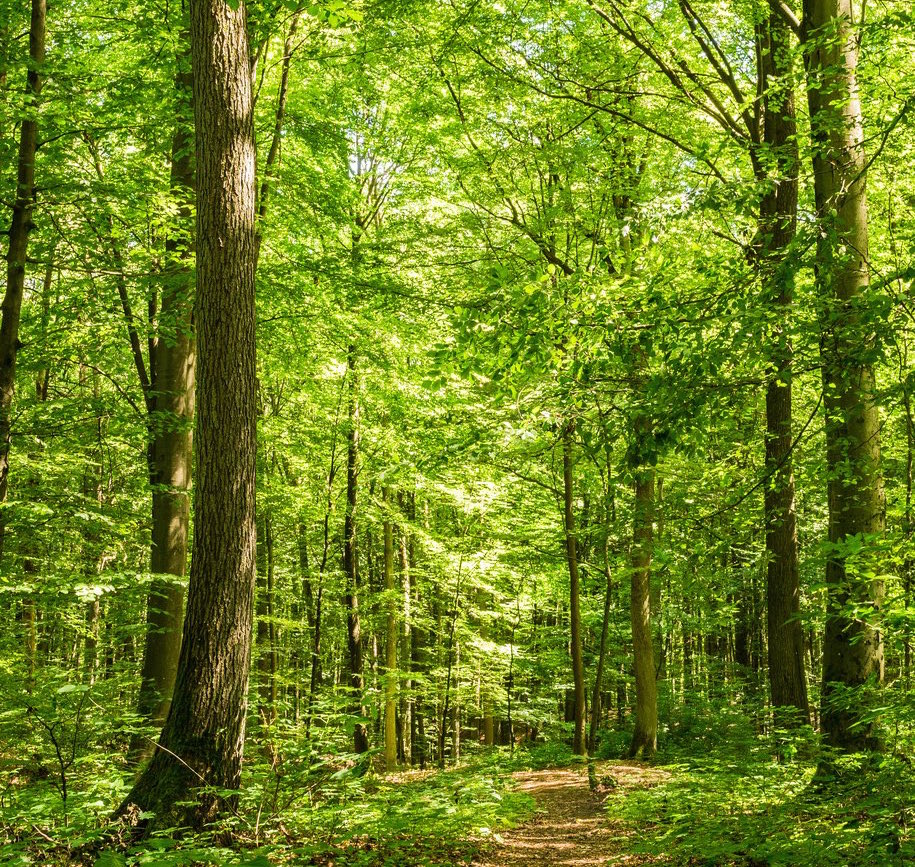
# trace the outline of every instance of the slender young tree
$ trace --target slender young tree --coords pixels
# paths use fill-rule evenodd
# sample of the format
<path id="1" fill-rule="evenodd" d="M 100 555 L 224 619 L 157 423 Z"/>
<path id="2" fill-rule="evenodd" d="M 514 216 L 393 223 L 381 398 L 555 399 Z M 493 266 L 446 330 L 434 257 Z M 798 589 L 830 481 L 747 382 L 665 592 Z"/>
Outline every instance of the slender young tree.
<path id="1" fill-rule="evenodd" d="M 385 676 L 384 751 L 386 769 L 391 772 L 397 768 L 397 645 L 399 637 L 397 618 L 397 600 L 395 594 L 393 552 L 393 527 L 390 517 L 386 513 L 383 525 L 384 589 L 386 597 Z M 388 489 L 384 487 L 383 492 L 386 509 L 392 505 Z"/>
<path id="2" fill-rule="evenodd" d="M 258 714 L 262 724 L 267 728 L 275 721 L 277 712 L 277 678 L 279 665 L 275 611 L 275 548 L 272 511 L 268 506 L 261 504 L 258 516 L 257 574 L 256 591 L 256 654 L 259 700 Z"/>
<path id="3" fill-rule="evenodd" d="M 346 585 L 344 599 L 347 615 L 347 632 L 351 689 L 354 713 L 363 718 L 365 713 L 362 701 L 364 683 L 362 641 L 359 605 L 359 569 L 358 564 L 357 511 L 358 485 L 360 465 L 359 440 L 360 429 L 359 382 L 355 345 L 350 345 L 348 352 L 349 402 L 348 407 L 346 505 L 344 519 L 343 548 L 343 568 Z M 361 753 L 368 751 L 368 733 L 365 725 L 360 720 L 353 728 L 354 752 Z"/>
<path id="4" fill-rule="evenodd" d="M 195 0 L 190 7 L 198 183 L 196 320 L 199 344 L 197 440 L 196 529 L 184 631 L 173 700 L 156 752 L 121 808 L 134 804 L 154 814 L 146 829 L 181 825 L 202 826 L 227 805 L 226 792 L 240 786 L 252 634 L 256 535 L 255 521 L 256 397 L 254 285 L 255 255 L 255 161 L 251 83 L 245 5 L 241 1 L 236 8 L 222 0 Z"/>
<path id="5" fill-rule="evenodd" d="M 596 749 L 602 711 L 602 689 L 606 664 L 609 628 L 614 586 L 610 564 L 610 541 L 611 523 L 615 517 L 615 510 L 613 494 L 612 453 L 608 443 L 604 445 L 607 455 L 607 471 L 604 501 L 605 506 L 603 518 L 604 532 L 602 547 L 602 554 L 605 583 L 603 611 L 598 650 L 598 660 L 593 691 L 589 736 L 589 753 L 593 754 Z"/>
<path id="6" fill-rule="evenodd" d="M 575 432 L 574 418 L 565 423 L 562 439 L 563 457 L 563 489 L 565 544 L 570 581 L 570 638 L 574 693 L 574 725 L 573 752 L 578 755 L 587 755 L 586 726 L 586 705 L 584 671 L 582 649 L 580 603 L 580 587 L 576 529 L 574 512 L 573 461 L 573 447 Z"/>

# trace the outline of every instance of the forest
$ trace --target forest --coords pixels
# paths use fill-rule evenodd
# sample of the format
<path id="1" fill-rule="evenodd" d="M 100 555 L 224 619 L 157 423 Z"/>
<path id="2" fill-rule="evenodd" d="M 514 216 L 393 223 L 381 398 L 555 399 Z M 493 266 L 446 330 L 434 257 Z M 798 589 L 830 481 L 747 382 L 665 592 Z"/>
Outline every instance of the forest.
<path id="1" fill-rule="evenodd" d="M 6 258 L 0 340 L 0 864 L 101 867 L 463 865 L 915 865 L 915 345 L 915 62 L 915 6 L 898 0 L 0 0 L 0 245 Z"/>

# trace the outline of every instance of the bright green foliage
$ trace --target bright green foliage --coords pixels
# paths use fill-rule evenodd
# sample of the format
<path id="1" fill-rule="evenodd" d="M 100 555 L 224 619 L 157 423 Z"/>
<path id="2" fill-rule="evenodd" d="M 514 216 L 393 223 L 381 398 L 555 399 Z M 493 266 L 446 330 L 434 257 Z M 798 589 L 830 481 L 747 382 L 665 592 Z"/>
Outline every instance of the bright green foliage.
<path id="1" fill-rule="evenodd" d="M 608 800 L 608 813 L 621 816 L 635 828 L 636 853 L 665 857 L 665 863 L 812 865 L 830 862 L 851 865 L 902 865 L 912 861 L 915 845 L 910 825 L 912 774 L 908 763 L 889 756 L 874 760 L 850 757 L 838 761 L 843 777 L 841 784 L 818 785 L 814 779 L 814 767 L 804 760 L 773 764 L 769 748 L 748 738 L 746 751 L 719 750 L 699 757 L 679 756 L 661 766 L 672 773 L 672 780 L 655 788 Z M 802 752 L 809 746 L 801 742 Z"/>
<path id="2" fill-rule="evenodd" d="M 188 63 L 184 4 L 159 0 L 76 0 L 49 4 L 46 82 L 38 112 L 37 195 L 20 334 L 0 600 L 0 860 L 11 863 L 180 864 L 459 864 L 532 812 L 532 803 L 510 789 L 512 769 L 566 764 L 570 759 L 569 583 L 562 518 L 562 434 L 571 419 L 585 675 L 591 707 L 607 591 L 610 599 L 597 756 L 621 756 L 634 725 L 630 585 L 634 478 L 649 467 L 658 479 L 651 585 L 659 702 L 659 760 L 674 776 L 656 789 L 611 798 L 607 809 L 638 827 L 639 851 L 677 864 L 891 864 L 915 858 L 911 833 L 913 702 L 913 323 L 915 20 L 906 3 L 855 4 L 868 167 L 871 286 L 855 311 L 878 386 L 888 527 L 885 539 L 849 538 L 841 544 L 852 574 L 875 554 L 886 581 L 885 605 L 852 612 L 880 626 L 886 657 L 886 683 L 838 694 L 877 720 L 885 753 L 836 761 L 837 782 L 813 777 L 821 755 L 815 730 L 775 731 L 766 678 L 765 393 L 773 325 L 791 345 L 802 620 L 810 706 L 819 709 L 828 527 L 816 238 L 801 49 L 791 37 L 802 166 L 798 234 L 786 256 L 795 302 L 787 319 L 764 300 L 751 249 L 764 182 L 754 175 L 746 144 L 715 117 L 742 111 L 682 16 L 693 6 L 755 111 L 755 35 L 769 13 L 767 2 L 496 0 L 247 3 L 255 88 L 262 246 L 257 270 L 259 619 L 252 671 L 243 787 L 236 812 L 201 838 L 175 833 L 137 845 L 109 816 L 129 789 L 128 742 L 158 732 L 135 713 L 149 586 L 148 420 L 127 329 L 129 309 L 143 359 L 171 332 L 158 311 L 179 210 L 169 179 L 173 131 L 192 119 L 173 82 Z M 343 549 L 351 348 L 358 360 L 360 460 L 357 510 L 365 717 L 349 692 Z M 27 3 L 0 0 L 0 203 L 12 202 L 26 68 Z M 396 678 L 402 775 L 376 774 L 386 680 Z M 382 589 L 382 523 L 394 522 L 395 598 Z M 399 623 L 398 671 L 385 672 L 385 617 L 393 601 Z M 358 723 L 369 728 L 370 754 L 350 753 Z M 594 7 L 630 26 L 640 45 L 609 26 Z M 680 73 L 676 82 L 649 55 L 652 47 Z M 291 46 L 285 103 L 281 99 L 284 44 Z M 483 747 L 489 718 L 498 748 Z"/>

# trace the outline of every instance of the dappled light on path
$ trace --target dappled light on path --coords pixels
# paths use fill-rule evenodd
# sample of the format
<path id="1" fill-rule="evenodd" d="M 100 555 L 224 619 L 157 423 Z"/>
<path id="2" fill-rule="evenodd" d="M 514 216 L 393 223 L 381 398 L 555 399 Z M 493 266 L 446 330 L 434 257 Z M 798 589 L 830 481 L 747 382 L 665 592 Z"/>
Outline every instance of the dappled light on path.
<path id="1" fill-rule="evenodd" d="M 601 784 L 595 794 L 589 789 L 587 769 L 583 766 L 566 769 L 551 769 L 516 774 L 517 787 L 536 799 L 539 811 L 533 820 L 502 835 L 503 842 L 474 863 L 482 867 L 533 867 L 537 865 L 556 867 L 601 867 L 605 865 L 631 865 L 652 863 L 651 857 L 627 854 L 627 840 L 632 831 L 621 822 L 609 820 L 601 804 L 609 789 L 613 790 L 649 787 L 665 781 L 669 776 L 666 772 L 637 763 L 623 762 L 599 762 L 596 769 L 596 778 Z"/>

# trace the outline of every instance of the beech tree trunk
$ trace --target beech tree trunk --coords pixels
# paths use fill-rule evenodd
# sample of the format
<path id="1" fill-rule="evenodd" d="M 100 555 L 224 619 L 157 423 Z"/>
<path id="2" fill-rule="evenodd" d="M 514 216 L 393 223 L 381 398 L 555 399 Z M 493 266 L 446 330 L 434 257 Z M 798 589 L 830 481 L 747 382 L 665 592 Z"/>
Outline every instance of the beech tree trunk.
<path id="1" fill-rule="evenodd" d="M 587 745 L 585 731 L 586 703 L 582 648 L 579 591 L 579 575 L 575 521 L 573 507 L 574 497 L 572 467 L 572 453 L 575 430 L 574 420 L 570 419 L 566 424 L 563 434 L 563 466 L 564 522 L 567 562 L 570 579 L 570 625 L 571 651 L 574 691 L 574 723 L 573 752 L 578 755 L 587 755 Z"/>
<path id="2" fill-rule="evenodd" d="M 600 725 L 601 707 L 601 690 L 606 659 L 607 641 L 609 629 L 609 617 L 611 608 L 613 584 L 608 559 L 605 555 L 605 574 L 606 580 L 602 622 L 599 646 L 599 653 L 592 699 L 591 718 L 588 742 L 588 748 L 591 755 L 595 752 L 597 744 L 597 737 Z"/>
<path id="3" fill-rule="evenodd" d="M 350 683 L 353 705 L 352 712 L 361 718 L 366 716 L 362 701 L 364 675 L 358 591 L 358 552 L 356 512 L 357 504 L 359 464 L 359 387 L 355 345 L 348 348 L 348 371 L 350 379 L 349 418 L 347 433 L 347 494 L 344 521 L 344 542 L 343 565 L 346 584 L 345 597 L 350 675 Z M 354 726 L 354 751 L 360 753 L 368 751 L 368 737 L 366 727 L 361 721 Z"/>
<path id="4" fill-rule="evenodd" d="M 35 195 L 35 166 L 38 134 L 37 117 L 38 101 L 42 86 L 41 68 L 45 58 L 46 28 L 46 0 L 32 0 L 29 36 L 29 66 L 26 86 L 25 113 L 21 121 L 15 198 L 13 204 L 7 258 L 7 278 L 0 322 L 0 505 L 6 501 L 8 492 L 11 438 L 12 404 L 14 396 L 17 353 L 20 345 L 18 336 L 25 281 L 25 268 L 30 234 L 34 227 L 33 214 Z M 0 509 L 0 560 L 4 552 L 6 522 Z"/>
<path id="5" fill-rule="evenodd" d="M 329 509 L 324 515 L 324 548 L 319 566 L 317 588 L 315 593 L 308 560 L 306 538 L 307 529 L 303 521 L 299 526 L 299 542 L 300 564 L 303 574 L 303 587 L 306 598 L 306 609 L 311 629 L 310 667 L 308 691 L 306 700 L 305 715 L 306 738 L 310 737 L 312 718 L 315 696 L 322 680 L 321 661 L 321 637 L 324 571 L 326 567 L 329 544 Z"/>
<path id="6" fill-rule="evenodd" d="M 197 218 L 197 293 L 195 311 L 199 342 L 199 381 L 197 427 L 197 481 L 195 487 L 195 541 L 182 643 L 172 704 L 154 756 L 120 809 L 123 813 L 131 803 L 154 814 L 145 829 L 181 826 L 202 827 L 227 805 L 225 791 L 239 788 L 243 751 L 252 632 L 256 535 L 255 518 L 256 396 L 254 280 L 255 254 L 255 151 L 245 3 L 233 8 L 222 0 L 193 0 L 190 10 L 193 65 L 198 191 Z"/>
<path id="7" fill-rule="evenodd" d="M 429 757 L 429 745 L 425 730 L 425 719 L 427 711 L 423 699 L 423 693 L 419 690 L 412 700 L 411 729 L 411 765 L 419 764 L 421 769 L 425 769 L 426 762 Z M 411 623 L 410 644 L 410 669 L 419 675 L 414 682 L 420 682 L 423 675 L 428 671 L 430 654 L 427 647 L 426 630 L 421 619 L 417 618 L 415 623 Z M 418 610 L 420 607 L 419 586 L 414 581 L 414 604 Z"/>
<path id="8" fill-rule="evenodd" d="M 170 706 L 180 649 L 189 535 L 195 389 L 196 349 L 192 318 L 194 241 L 192 223 L 195 178 L 193 152 L 193 134 L 189 119 L 178 118 L 172 141 L 170 187 L 177 206 L 176 220 L 166 240 L 166 266 L 159 315 L 158 338 L 149 357 L 149 475 L 152 494 L 152 529 L 150 563 L 152 579 L 147 606 L 147 623 L 137 712 L 152 723 L 163 725 Z M 175 76 L 179 112 L 191 106 L 192 77 L 188 57 L 178 60 L 189 64 Z M 136 760 L 151 753 L 153 745 L 145 739 L 135 738 L 130 751 Z"/>
<path id="9" fill-rule="evenodd" d="M 262 507 L 262 516 L 258 518 L 259 529 L 257 551 L 256 622 L 256 656 L 259 679 L 258 689 L 259 697 L 258 714 L 263 725 L 268 726 L 274 722 L 276 716 L 278 655 L 276 627 L 274 612 L 274 543 L 271 510 L 267 507 Z"/>
<path id="10" fill-rule="evenodd" d="M 494 746 L 496 742 L 496 725 L 494 715 L 492 692 L 489 685 L 488 679 L 480 670 L 480 709 L 482 726 L 483 744 L 488 747 Z M 483 590 L 478 590 L 477 595 L 477 604 L 480 609 L 479 626 L 480 639 L 485 643 L 490 639 L 488 616 L 484 613 L 486 609 L 491 607 L 492 603 L 488 596 Z"/>
<path id="11" fill-rule="evenodd" d="M 412 765 L 413 741 L 413 691 L 411 647 L 411 621 L 412 617 L 411 604 L 411 569 L 412 549 L 406 528 L 399 528 L 399 554 L 402 590 L 402 612 L 403 626 L 401 642 L 401 668 L 405 670 L 405 678 L 400 696 L 401 737 L 402 745 L 400 758 L 405 764 L 408 760 Z M 401 509 L 409 517 L 409 503 L 405 497 L 401 496 L 400 501 Z"/>
<path id="12" fill-rule="evenodd" d="M 905 411 L 906 429 L 906 488 L 903 532 L 906 543 L 906 555 L 903 562 L 903 605 L 907 612 L 912 606 L 912 582 L 914 562 L 912 552 L 913 520 L 913 470 L 915 470 L 915 421 L 913 417 L 911 395 L 908 386 L 903 387 L 903 406 Z M 903 636 L 903 671 L 904 688 L 907 693 L 911 685 L 912 651 L 912 640 L 911 627 L 906 627 Z"/>
<path id="13" fill-rule="evenodd" d="M 85 454 L 86 465 L 81 484 L 85 507 L 89 508 L 91 504 L 100 510 L 104 501 L 103 466 L 105 417 L 97 408 L 96 413 L 86 430 L 87 438 L 91 438 L 93 444 Z M 98 594 L 94 594 L 86 603 L 84 657 L 84 682 L 90 686 L 95 685 L 98 668 L 99 658 L 98 648 L 100 635 L 101 606 Z M 90 520 L 85 523 L 82 533 L 83 550 L 82 554 L 84 579 L 89 586 L 98 583 L 99 572 L 104 566 L 103 544 L 94 522 Z M 92 373 L 92 398 L 94 407 L 100 407 L 100 390 L 98 373 Z M 80 384 L 87 384 L 85 368 L 80 364 Z"/>
<path id="14" fill-rule="evenodd" d="M 38 610 L 34 596 L 29 594 L 22 600 L 19 616 L 23 625 L 26 666 L 26 691 L 30 695 L 34 689 L 37 662 L 38 638 Z M 50 295 L 53 281 L 56 245 L 51 248 L 46 264 L 42 288 L 42 300 L 38 352 L 43 361 L 47 361 L 48 353 L 48 331 L 50 316 Z M 43 402 L 47 400 L 51 374 L 50 367 L 46 366 L 39 369 L 35 378 L 35 395 L 38 401 Z M 22 570 L 27 582 L 31 584 L 34 575 L 39 571 L 37 565 L 27 549 L 22 552 Z M 28 483 L 34 487 L 38 485 L 37 481 L 33 476 Z"/>
<path id="15" fill-rule="evenodd" d="M 782 323 L 789 317 L 793 300 L 793 263 L 785 260 L 796 231 L 799 163 L 793 92 L 791 86 L 790 31 L 779 15 L 773 12 L 758 30 L 757 48 L 759 88 L 763 95 L 763 146 L 759 158 L 771 161 L 766 167 L 765 190 L 760 203 L 756 249 L 766 303 L 771 311 L 769 335 L 771 362 L 766 394 L 765 472 L 767 481 L 764 496 L 767 561 L 767 620 L 771 700 L 778 724 L 809 722 L 803 634 L 798 616 L 800 608 L 798 548 L 792 450 L 792 349 Z M 779 708 L 791 708 L 791 713 L 779 713 Z"/>
<path id="16" fill-rule="evenodd" d="M 633 519 L 633 542 L 631 560 L 631 620 L 633 643 L 636 694 L 635 727 L 629 753 L 631 758 L 650 757 L 656 751 L 658 726 L 656 673 L 651 628 L 651 563 L 653 551 L 653 533 L 655 482 L 654 469 L 640 467 L 636 475 Z"/>
<path id="17" fill-rule="evenodd" d="M 385 707 L 384 730 L 384 749 L 386 769 L 391 772 L 397 768 L 397 646 L 399 638 L 396 613 L 397 601 L 395 595 L 393 553 L 393 529 L 389 514 L 385 516 L 383 527 L 384 584 L 386 615 L 385 659 Z M 386 487 L 383 492 L 386 508 L 391 508 L 391 499 Z"/>
<path id="18" fill-rule="evenodd" d="M 843 750 L 877 748 L 872 717 L 865 717 L 868 703 L 862 691 L 850 696 L 846 690 L 883 681 L 883 642 L 879 630 L 862 611 L 879 612 L 884 592 L 880 566 L 874 544 L 885 531 L 885 500 L 880 462 L 880 422 L 875 398 L 874 343 L 860 313 L 869 286 L 866 170 L 861 109 L 856 79 L 857 37 L 852 26 L 851 0 L 804 0 L 803 34 L 812 138 L 815 199 L 819 223 L 816 278 L 821 305 L 821 354 L 826 426 L 830 549 L 826 567 L 827 615 L 824 642 L 821 724 L 828 743 Z"/>

